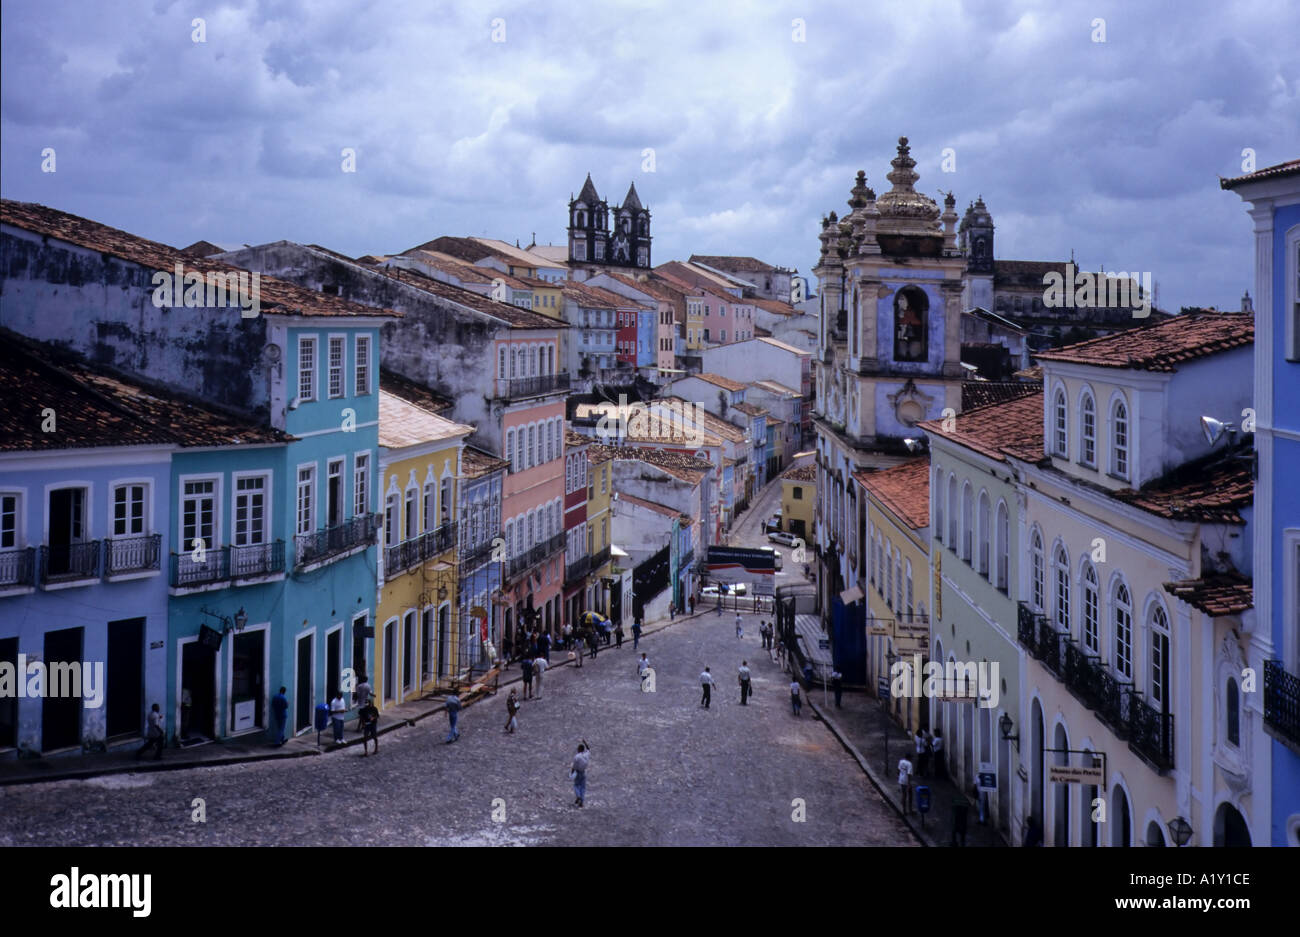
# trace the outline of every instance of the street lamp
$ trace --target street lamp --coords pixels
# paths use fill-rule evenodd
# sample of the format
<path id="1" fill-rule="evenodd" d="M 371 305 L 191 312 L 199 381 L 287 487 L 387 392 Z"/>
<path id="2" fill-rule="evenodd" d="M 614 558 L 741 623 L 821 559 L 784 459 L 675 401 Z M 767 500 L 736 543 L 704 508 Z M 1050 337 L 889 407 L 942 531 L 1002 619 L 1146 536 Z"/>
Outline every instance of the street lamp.
<path id="1" fill-rule="evenodd" d="M 1193 830 L 1189 822 L 1181 816 L 1179 816 L 1168 822 L 1167 826 L 1177 847 L 1183 847 L 1189 842 L 1193 832 Z"/>
<path id="2" fill-rule="evenodd" d="M 1005 711 L 999 719 L 999 726 L 1003 740 L 1016 743 L 1018 749 L 1019 734 L 1012 735 L 1011 731 L 1013 727 L 1013 723 L 1011 717 Z"/>
<path id="3" fill-rule="evenodd" d="M 1203 433 L 1208 443 L 1212 446 L 1223 436 L 1225 432 L 1229 435 L 1230 440 L 1235 439 L 1236 431 L 1234 424 L 1222 422 L 1209 416 L 1201 416 L 1200 421 Z"/>

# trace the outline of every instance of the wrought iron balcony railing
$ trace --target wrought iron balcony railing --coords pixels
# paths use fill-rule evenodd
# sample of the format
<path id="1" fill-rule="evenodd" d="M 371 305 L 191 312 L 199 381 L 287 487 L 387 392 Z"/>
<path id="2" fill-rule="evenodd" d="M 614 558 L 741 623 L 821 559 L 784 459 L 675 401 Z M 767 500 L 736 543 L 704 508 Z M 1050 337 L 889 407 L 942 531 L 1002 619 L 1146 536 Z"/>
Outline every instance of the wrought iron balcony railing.
<path id="1" fill-rule="evenodd" d="M 1173 714 L 1158 710 L 1137 693 L 1131 693 L 1129 703 L 1130 749 L 1141 755 L 1163 772 L 1174 767 L 1174 738 L 1173 734 L 1174 720 Z"/>
<path id="2" fill-rule="evenodd" d="M 1265 660 L 1264 671 L 1264 721 L 1267 728 L 1300 747 L 1300 678 L 1286 671 L 1280 659 Z"/>
<path id="3" fill-rule="evenodd" d="M 271 543 L 237 546 L 230 546 L 230 571 L 233 578 L 238 579 L 281 573 L 285 570 L 285 541 L 277 540 Z"/>
<path id="4" fill-rule="evenodd" d="M 507 565 L 507 578 L 516 578 L 530 568 L 534 566 L 565 547 L 566 535 L 561 532 L 523 552 L 509 561 Z"/>
<path id="5" fill-rule="evenodd" d="M 571 563 L 566 564 L 566 568 L 565 583 L 572 583 L 582 579 L 587 575 L 591 568 L 591 557 L 588 555 L 581 557 L 577 560 Z"/>
<path id="6" fill-rule="evenodd" d="M 449 523 L 391 546 L 385 547 L 385 575 L 390 577 L 411 569 L 451 549 L 456 541 L 456 524 Z"/>
<path id="7" fill-rule="evenodd" d="M 84 542 L 41 546 L 40 578 L 42 584 L 65 581 L 98 578 L 100 574 L 101 543 L 98 539 Z"/>
<path id="8" fill-rule="evenodd" d="M 1033 657 L 1037 659 L 1059 679 L 1064 679 L 1066 663 L 1064 650 L 1068 640 L 1068 636 L 1056 630 L 1049 622 L 1045 615 L 1032 610 L 1022 601 L 1019 605 L 1017 633 L 1019 641 Z"/>
<path id="9" fill-rule="evenodd" d="M 608 545 L 592 555 L 591 560 L 592 569 L 598 569 L 610 560 L 612 551 L 611 546 Z"/>
<path id="10" fill-rule="evenodd" d="M 477 566 L 490 559 L 494 549 L 495 536 L 474 545 L 463 545 L 460 554 L 460 561 L 462 568 Z"/>
<path id="11" fill-rule="evenodd" d="M 204 550 L 196 556 L 194 551 L 171 555 L 171 586 L 176 587 L 187 587 L 205 585 L 230 579 L 229 547 L 213 547 Z"/>
<path id="12" fill-rule="evenodd" d="M 498 398 L 512 399 L 566 390 L 570 388 L 570 376 L 566 373 L 553 374 L 509 379 L 496 379 Z"/>
<path id="13" fill-rule="evenodd" d="M 321 561 L 348 551 L 356 547 L 374 543 L 381 523 L 381 515 L 366 514 L 353 517 L 341 524 L 314 532 L 295 535 L 296 566 L 301 567 L 311 563 Z"/>
<path id="14" fill-rule="evenodd" d="M 118 574 L 156 570 L 160 568 L 161 534 L 126 538 L 109 538 L 104 541 L 104 555 L 105 575 L 110 576 Z"/>
<path id="15" fill-rule="evenodd" d="M 23 548 L 0 551 L 0 587 L 33 586 L 36 564 L 36 547 Z"/>

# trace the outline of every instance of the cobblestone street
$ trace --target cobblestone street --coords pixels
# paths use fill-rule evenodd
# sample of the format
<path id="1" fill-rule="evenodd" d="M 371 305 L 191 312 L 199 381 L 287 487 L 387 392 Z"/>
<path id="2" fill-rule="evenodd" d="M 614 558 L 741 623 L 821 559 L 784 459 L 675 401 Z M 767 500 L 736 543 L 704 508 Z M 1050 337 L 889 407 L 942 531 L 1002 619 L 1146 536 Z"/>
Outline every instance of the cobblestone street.
<path id="1" fill-rule="evenodd" d="M 630 639 L 620 651 L 611 647 L 581 669 L 568 665 L 547 671 L 543 700 L 523 703 L 516 736 L 504 735 L 506 689 L 461 713 L 461 741 L 445 745 L 446 719 L 442 714 L 382 736 L 379 756 L 363 757 L 357 745 L 319 757 L 26 785 L 0 789 L 0 846 L 31 844 L 252 845 L 421 845 L 492 844 L 617 845 L 913 845 L 915 840 L 826 728 L 805 709 L 798 719 L 790 714 L 788 682 L 760 647 L 755 616 L 745 616 L 745 638 L 736 639 L 733 614 L 709 614 L 674 625 L 641 641 L 656 672 L 656 693 L 640 692 Z M 586 807 L 575 808 L 567 769 L 580 736 L 593 746 Z M 754 698 L 741 708 L 735 670 L 746 657 L 754 673 Z M 718 679 L 712 710 L 700 708 L 698 674 L 708 664 Z M 206 823 L 191 820 L 193 798 L 204 798 Z M 504 821 L 493 820 L 494 799 L 504 801 Z M 803 823 L 794 820 L 802 800 Z"/>

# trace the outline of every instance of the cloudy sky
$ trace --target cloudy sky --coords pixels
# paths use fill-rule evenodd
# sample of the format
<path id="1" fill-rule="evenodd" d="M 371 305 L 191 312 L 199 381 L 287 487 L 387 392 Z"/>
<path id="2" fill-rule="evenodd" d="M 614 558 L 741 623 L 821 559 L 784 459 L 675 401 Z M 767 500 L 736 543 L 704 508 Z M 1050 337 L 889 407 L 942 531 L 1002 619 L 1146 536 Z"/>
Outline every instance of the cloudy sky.
<path id="1" fill-rule="evenodd" d="M 109 3 L 12 0 L 3 4 L 0 36 L 0 190 L 179 246 L 201 238 L 232 245 L 283 239 L 318 243 L 349 254 L 396 252 L 445 233 L 564 243 L 567 203 L 590 171 L 602 196 L 620 202 L 631 180 L 652 212 L 655 263 L 699 253 L 750 254 L 808 272 L 816 259 L 821 215 L 842 212 L 857 169 L 881 193 L 899 135 L 910 137 L 923 192 L 953 191 L 961 208 L 982 193 L 997 225 L 995 254 L 1008 259 L 1076 259 L 1087 268 L 1152 272 L 1163 308 L 1194 304 L 1234 307 L 1251 280 L 1252 228 L 1239 197 L 1218 190 L 1217 176 L 1240 174 L 1247 147 L 1261 167 L 1300 156 L 1300 5 L 1290 2 L 887 2 L 471 2 L 300 0 Z M 945 147 L 955 152 L 955 172 L 940 171 Z M 44 149 L 54 148 L 56 172 L 42 172 Z M 356 172 L 343 172 L 343 148 L 354 149 Z M 193 41 L 199 16 L 207 41 Z"/>

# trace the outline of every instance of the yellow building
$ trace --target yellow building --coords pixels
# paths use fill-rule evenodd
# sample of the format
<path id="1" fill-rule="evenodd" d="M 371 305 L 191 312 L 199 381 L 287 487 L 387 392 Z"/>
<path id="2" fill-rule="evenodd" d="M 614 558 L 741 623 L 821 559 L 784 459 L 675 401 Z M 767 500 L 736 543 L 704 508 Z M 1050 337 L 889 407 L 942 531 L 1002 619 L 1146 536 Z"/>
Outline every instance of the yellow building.
<path id="1" fill-rule="evenodd" d="M 591 569 L 587 591 L 587 608 L 609 615 L 609 599 L 605 581 L 611 574 L 613 519 L 610 510 L 612 491 L 612 455 L 606 447 L 595 446 L 588 449 L 588 482 L 587 523 L 588 553 L 591 558 Z"/>
<path id="2" fill-rule="evenodd" d="M 929 459 L 919 458 L 880 472 L 858 471 L 853 475 L 860 513 L 865 506 L 865 517 L 850 525 L 849 554 L 861 571 L 859 581 L 865 585 L 867 608 L 867 676 L 870 689 L 875 693 L 882 677 L 891 683 L 890 709 L 896 721 L 910 731 L 929 727 L 929 706 L 925 704 L 920 691 L 929 655 L 929 617 L 925 602 L 929 594 Z M 892 664 L 908 664 L 904 688 L 912 692 L 899 697 Z"/>
<path id="3" fill-rule="evenodd" d="M 810 463 L 789 469 L 782 474 L 781 529 L 801 538 L 807 544 L 813 543 L 813 527 L 816 497 L 816 464 Z"/>
<path id="4" fill-rule="evenodd" d="M 374 673 L 370 675 L 380 709 L 417 697 L 437 685 L 459 679 L 463 623 L 457 621 L 457 486 L 464 444 L 474 427 L 452 422 L 396 393 L 381 388 L 379 403 L 379 483 L 384 512 L 383 539 L 380 552 L 378 609 Z"/>

